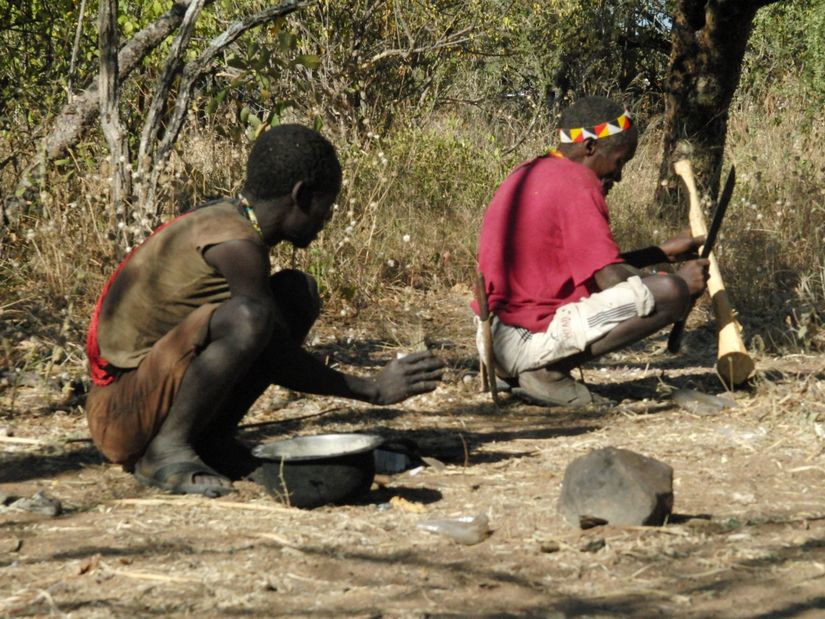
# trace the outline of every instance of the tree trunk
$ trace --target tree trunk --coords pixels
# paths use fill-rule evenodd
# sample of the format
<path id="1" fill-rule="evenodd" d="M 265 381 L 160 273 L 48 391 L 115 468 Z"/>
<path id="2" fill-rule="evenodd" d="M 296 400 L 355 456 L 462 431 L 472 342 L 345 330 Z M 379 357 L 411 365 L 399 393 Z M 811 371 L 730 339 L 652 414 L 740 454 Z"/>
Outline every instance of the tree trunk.
<path id="1" fill-rule="evenodd" d="M 99 46 L 99 103 L 102 129 L 109 148 L 110 158 L 109 174 L 112 212 L 110 219 L 112 228 L 117 232 L 116 223 L 126 211 L 126 207 L 131 197 L 131 178 L 127 140 L 121 121 L 119 109 L 120 95 L 120 86 L 118 78 L 118 56 L 117 51 L 119 38 L 117 24 L 118 4 L 117 0 L 100 0 L 98 18 Z M 123 244 L 127 246 L 132 243 L 125 227 L 121 236 Z"/>
<path id="2" fill-rule="evenodd" d="M 678 178 L 674 174 L 672 164 L 678 159 L 687 158 L 691 160 L 701 193 L 716 198 L 722 166 L 730 104 L 739 82 L 742 62 L 755 15 L 758 9 L 778 0 L 680 0 L 673 16 L 672 47 L 666 99 L 665 130 L 662 161 L 655 199 L 663 216 L 673 215 L 676 210 L 683 214 L 685 202 L 678 209 Z"/>

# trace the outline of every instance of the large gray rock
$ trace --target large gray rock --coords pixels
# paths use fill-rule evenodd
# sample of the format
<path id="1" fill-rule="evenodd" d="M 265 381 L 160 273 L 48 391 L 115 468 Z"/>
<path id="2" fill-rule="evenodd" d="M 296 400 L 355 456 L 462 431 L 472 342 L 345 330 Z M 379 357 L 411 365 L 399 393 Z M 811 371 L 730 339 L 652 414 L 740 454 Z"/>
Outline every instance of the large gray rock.
<path id="1" fill-rule="evenodd" d="M 623 449 L 609 447 L 595 450 L 571 462 L 566 469 L 557 511 L 567 522 L 576 527 L 587 528 L 600 524 L 608 524 L 620 526 L 649 525 L 662 525 L 671 512 L 673 504 L 673 469 L 663 462 Z"/>

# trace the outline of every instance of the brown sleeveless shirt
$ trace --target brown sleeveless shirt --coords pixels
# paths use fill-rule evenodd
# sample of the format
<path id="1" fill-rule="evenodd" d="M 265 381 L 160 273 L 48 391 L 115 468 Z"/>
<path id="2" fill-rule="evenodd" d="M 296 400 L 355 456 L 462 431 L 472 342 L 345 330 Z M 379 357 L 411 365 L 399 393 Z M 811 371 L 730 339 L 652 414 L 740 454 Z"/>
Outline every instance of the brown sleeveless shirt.
<path id="1" fill-rule="evenodd" d="M 103 303 L 98 330 L 98 340 L 102 357 L 117 368 L 135 368 L 156 342 L 195 309 L 209 303 L 222 303 L 230 298 L 227 280 L 203 258 L 204 251 L 213 245 L 233 240 L 248 240 L 265 246 L 260 236 L 234 203 L 226 201 L 196 210 L 183 216 L 146 240 L 115 279 Z"/>

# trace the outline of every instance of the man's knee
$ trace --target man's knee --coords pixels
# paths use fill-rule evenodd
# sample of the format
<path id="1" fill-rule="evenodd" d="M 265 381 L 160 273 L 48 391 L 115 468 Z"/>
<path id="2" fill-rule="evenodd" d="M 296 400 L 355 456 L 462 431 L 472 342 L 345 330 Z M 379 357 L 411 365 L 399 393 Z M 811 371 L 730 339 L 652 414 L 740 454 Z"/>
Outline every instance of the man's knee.
<path id="1" fill-rule="evenodd" d="M 263 348 L 271 335 L 275 318 L 273 311 L 266 303 L 247 297 L 234 297 L 217 310 L 210 328 L 214 337 L 228 338 L 239 350 L 259 350 Z"/>
<path id="2" fill-rule="evenodd" d="M 666 275 L 646 278 L 644 282 L 653 294 L 657 311 L 667 314 L 669 321 L 676 321 L 682 318 L 691 301 L 689 290 L 685 281 L 677 275 Z"/>

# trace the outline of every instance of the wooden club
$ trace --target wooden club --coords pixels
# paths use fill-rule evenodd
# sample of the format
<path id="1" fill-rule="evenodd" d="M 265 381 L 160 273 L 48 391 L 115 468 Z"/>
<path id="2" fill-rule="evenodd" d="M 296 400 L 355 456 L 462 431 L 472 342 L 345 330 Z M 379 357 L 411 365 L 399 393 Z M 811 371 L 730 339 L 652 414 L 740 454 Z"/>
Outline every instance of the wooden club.
<path id="1" fill-rule="evenodd" d="M 742 328 L 737 319 L 724 285 L 715 255 L 712 251 L 708 257 L 710 262 L 707 286 L 717 327 L 718 340 L 717 363 L 716 368 L 719 375 L 728 387 L 732 388 L 745 382 L 754 372 L 754 363 L 748 353 L 741 336 Z M 690 161 L 681 159 L 674 164 L 674 169 L 684 182 L 689 194 L 689 216 L 691 231 L 694 236 L 707 235 L 707 226 L 703 215 Z"/>

